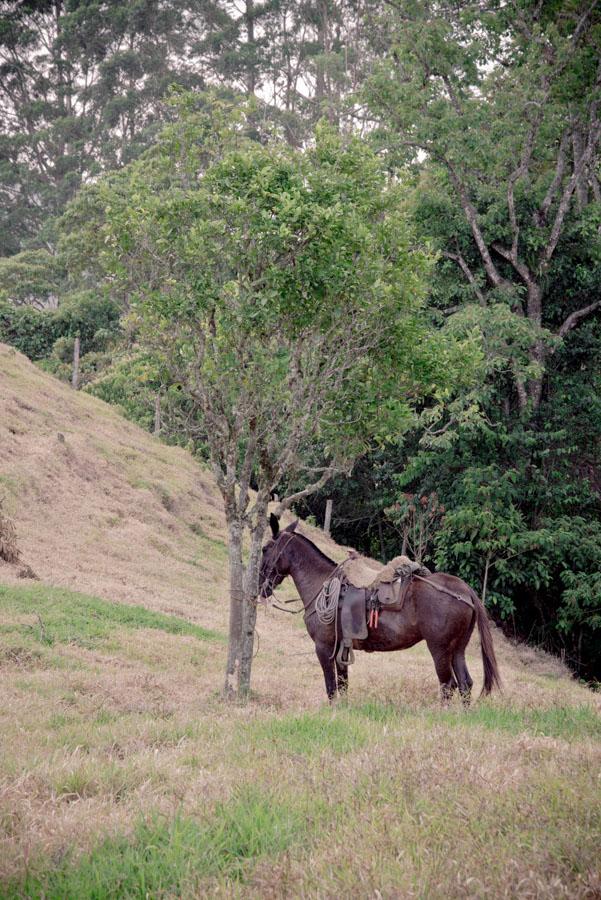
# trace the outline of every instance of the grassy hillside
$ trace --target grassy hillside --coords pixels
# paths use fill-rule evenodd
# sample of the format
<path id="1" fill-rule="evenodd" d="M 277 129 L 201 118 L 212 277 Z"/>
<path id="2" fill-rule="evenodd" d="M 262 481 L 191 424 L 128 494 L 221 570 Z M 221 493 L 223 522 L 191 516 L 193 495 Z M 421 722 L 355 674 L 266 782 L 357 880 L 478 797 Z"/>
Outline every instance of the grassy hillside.
<path id="1" fill-rule="evenodd" d="M 39 575 L 39 582 L 18 578 L 19 566 L 0 565 L 0 897 L 330 897 L 343 892 L 352 897 L 595 897 L 601 893 L 599 784 L 601 732 L 598 698 L 574 682 L 558 661 L 494 635 L 507 690 L 464 713 L 458 705 L 441 712 L 432 662 L 424 645 L 399 654 L 357 655 L 348 704 L 327 708 L 318 664 L 300 619 L 273 611 L 260 614 L 253 701 L 245 708 L 221 706 L 226 627 L 226 554 L 220 503 L 209 474 L 182 450 L 166 447 L 122 419 L 115 410 L 44 375 L 21 356 L 0 345 L 0 493 L 16 523 L 23 560 Z M 481 680 L 479 649 L 474 639 L 468 657 L 477 687 Z M 340 559 L 345 551 L 320 537 L 326 551 Z"/>

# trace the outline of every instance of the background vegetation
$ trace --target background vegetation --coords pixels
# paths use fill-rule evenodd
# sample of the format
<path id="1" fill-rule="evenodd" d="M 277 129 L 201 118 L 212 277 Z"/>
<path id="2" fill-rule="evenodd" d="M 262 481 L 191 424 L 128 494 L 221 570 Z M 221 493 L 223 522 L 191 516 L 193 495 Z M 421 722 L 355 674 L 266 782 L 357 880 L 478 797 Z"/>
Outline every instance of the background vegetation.
<path id="1" fill-rule="evenodd" d="M 428 382 L 421 338 L 415 337 L 416 390 L 403 383 L 398 399 L 412 415 L 371 441 L 349 477 L 340 478 L 301 507 L 321 521 L 327 495 L 334 499 L 334 536 L 385 559 L 407 543 L 430 564 L 456 572 L 484 593 L 492 613 L 508 630 L 560 653 L 587 680 L 601 674 L 600 381 L 601 190 L 599 181 L 600 23 L 597 5 L 580 2 L 501 4 L 321 0 L 299 3 L 154 2 L 85 4 L 56 1 L 7 5 L 1 13 L 0 298 L 0 337 L 64 379 L 70 379 L 73 339 L 82 340 L 81 383 L 148 429 L 155 429 L 159 409 L 161 435 L 207 456 L 210 451 L 202 427 L 190 435 L 190 403 L 157 354 L 139 346 L 140 323 L 132 313 L 131 293 L 103 282 L 103 247 L 90 252 L 108 209 L 93 191 L 77 195 L 81 187 L 141 157 L 150 161 L 161 130 L 180 120 L 172 90 L 210 90 L 232 106 L 250 97 L 255 106 L 245 138 L 261 147 L 273 139 L 302 151 L 313 146 L 315 125 L 324 118 L 342 134 L 362 137 L 398 185 L 399 209 L 411 232 L 413 247 L 434 257 L 427 279 L 426 330 L 444 367 L 443 346 L 470 346 L 465 372 L 451 359 L 449 383 Z M 303 450 L 303 466 L 320 466 L 327 440 L 319 437 Z M 281 494 L 299 485 L 282 477 Z"/>

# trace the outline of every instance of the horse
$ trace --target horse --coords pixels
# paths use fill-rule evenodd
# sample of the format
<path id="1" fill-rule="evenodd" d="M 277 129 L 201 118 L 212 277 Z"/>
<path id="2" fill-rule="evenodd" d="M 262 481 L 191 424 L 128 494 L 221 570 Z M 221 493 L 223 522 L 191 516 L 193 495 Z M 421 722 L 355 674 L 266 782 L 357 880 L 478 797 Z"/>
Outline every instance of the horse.
<path id="1" fill-rule="evenodd" d="M 414 580 L 408 585 L 402 610 L 381 610 L 377 627 L 369 629 L 366 640 L 353 640 L 353 648 L 367 652 L 403 650 L 425 640 L 433 659 L 440 685 L 442 705 L 447 705 L 457 687 L 465 706 L 469 705 L 473 682 L 465 662 L 465 650 L 476 624 L 479 632 L 484 674 L 484 681 L 481 696 L 489 694 L 494 687 L 501 689 L 501 682 L 486 610 L 479 597 L 463 580 L 451 575 L 437 573 L 423 580 Z M 272 537 L 263 547 L 259 583 L 259 598 L 266 600 L 287 576 L 291 575 L 304 607 L 304 620 L 323 672 L 327 696 L 330 701 L 348 691 L 348 668 L 336 660 L 338 631 L 336 620 L 324 625 L 316 614 L 316 600 L 324 584 L 339 567 L 310 540 L 296 530 L 297 521 L 280 531 L 279 520 L 272 514 L 270 518 Z"/>

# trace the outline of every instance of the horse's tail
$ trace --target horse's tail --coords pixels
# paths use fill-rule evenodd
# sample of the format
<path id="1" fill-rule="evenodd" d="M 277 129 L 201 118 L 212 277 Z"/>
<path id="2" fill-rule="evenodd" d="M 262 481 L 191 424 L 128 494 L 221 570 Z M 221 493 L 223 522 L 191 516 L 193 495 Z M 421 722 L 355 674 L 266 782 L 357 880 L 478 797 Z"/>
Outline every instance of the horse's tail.
<path id="1" fill-rule="evenodd" d="M 480 640 L 484 674 L 484 684 L 481 692 L 481 696 L 490 694 L 491 690 L 496 686 L 500 690 L 502 690 L 502 684 L 495 654 L 493 641 L 487 614 L 484 605 L 476 593 L 472 591 L 472 596 Z"/>

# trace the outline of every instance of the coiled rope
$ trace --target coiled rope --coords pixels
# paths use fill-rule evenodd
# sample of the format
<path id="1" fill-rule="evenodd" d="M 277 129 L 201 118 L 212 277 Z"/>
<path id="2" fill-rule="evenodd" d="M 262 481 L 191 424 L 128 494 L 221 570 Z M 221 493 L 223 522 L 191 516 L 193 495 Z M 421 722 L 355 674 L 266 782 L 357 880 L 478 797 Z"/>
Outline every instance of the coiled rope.
<path id="1" fill-rule="evenodd" d="M 342 583 L 340 578 L 335 576 L 326 581 L 315 599 L 315 612 L 320 623 L 324 625 L 330 625 L 335 619 L 337 614 L 339 597 Z"/>

